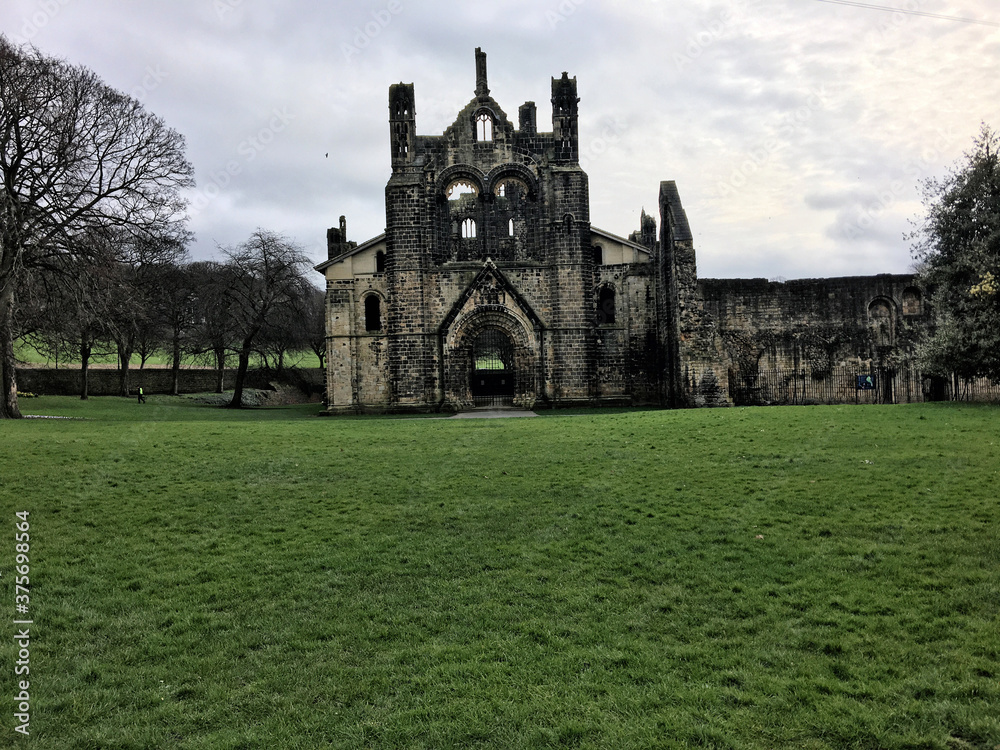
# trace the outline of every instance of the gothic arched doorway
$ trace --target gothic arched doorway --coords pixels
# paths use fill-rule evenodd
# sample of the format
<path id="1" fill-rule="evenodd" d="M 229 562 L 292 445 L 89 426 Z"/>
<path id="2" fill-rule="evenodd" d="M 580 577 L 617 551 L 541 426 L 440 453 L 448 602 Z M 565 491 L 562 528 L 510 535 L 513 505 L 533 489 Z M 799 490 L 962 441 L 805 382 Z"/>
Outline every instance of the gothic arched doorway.
<path id="1" fill-rule="evenodd" d="M 481 331 L 473 342 L 472 357 L 471 390 L 475 406 L 512 406 L 515 389 L 514 344 L 508 334 L 499 328 L 487 327 Z"/>

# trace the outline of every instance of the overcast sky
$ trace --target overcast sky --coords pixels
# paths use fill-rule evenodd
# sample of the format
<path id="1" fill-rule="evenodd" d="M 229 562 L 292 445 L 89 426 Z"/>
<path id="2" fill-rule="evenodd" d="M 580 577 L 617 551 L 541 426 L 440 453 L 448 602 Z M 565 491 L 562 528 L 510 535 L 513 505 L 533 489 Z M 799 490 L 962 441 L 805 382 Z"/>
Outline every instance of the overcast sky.
<path id="1" fill-rule="evenodd" d="M 261 226 L 292 237 L 318 262 L 325 259 L 325 230 L 346 214 L 349 238 L 362 242 L 384 230 L 384 187 L 390 173 L 387 91 L 393 82 L 415 83 L 417 133 L 439 136 L 475 93 L 475 47 L 487 52 L 490 92 L 515 123 L 520 103 L 537 102 L 539 130 L 551 130 L 550 78 L 566 71 L 579 82 L 581 158 L 590 177 L 591 224 L 622 236 L 638 228 L 641 208 L 655 213 L 660 180 L 676 180 L 693 231 L 700 276 L 789 278 L 907 272 L 913 266 L 906 234 L 921 212 L 919 180 L 943 175 L 967 151 L 982 121 L 1000 129 L 1000 7 L 974 0 L 873 0 L 864 4 L 907 9 L 924 15 L 895 13 L 822 0 L 506 0 L 467 2 L 396 0 L 316 2 L 312 0 L 1 0 L 0 30 L 11 39 L 92 68 L 110 85 L 133 94 L 185 136 L 198 181 L 192 200 L 193 255 L 207 258 Z M 985 21 L 968 23 L 930 15 Z"/>

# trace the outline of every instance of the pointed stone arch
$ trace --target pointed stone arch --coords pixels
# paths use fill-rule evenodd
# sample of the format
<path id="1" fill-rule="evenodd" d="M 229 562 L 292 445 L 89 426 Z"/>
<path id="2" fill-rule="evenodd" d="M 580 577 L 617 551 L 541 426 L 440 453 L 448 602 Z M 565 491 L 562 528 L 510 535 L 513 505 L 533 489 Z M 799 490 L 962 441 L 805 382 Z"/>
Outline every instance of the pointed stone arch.
<path id="1" fill-rule="evenodd" d="M 502 305 L 479 306 L 458 317 L 444 337 L 443 352 L 445 403 L 458 411 L 476 406 L 476 390 L 472 378 L 477 369 L 476 357 L 477 341 L 481 344 L 484 338 L 509 342 L 509 353 L 504 356 L 504 369 L 512 380 L 509 403 L 515 407 L 532 408 L 539 397 L 541 380 L 539 376 L 539 339 L 528 320 L 513 310 Z"/>

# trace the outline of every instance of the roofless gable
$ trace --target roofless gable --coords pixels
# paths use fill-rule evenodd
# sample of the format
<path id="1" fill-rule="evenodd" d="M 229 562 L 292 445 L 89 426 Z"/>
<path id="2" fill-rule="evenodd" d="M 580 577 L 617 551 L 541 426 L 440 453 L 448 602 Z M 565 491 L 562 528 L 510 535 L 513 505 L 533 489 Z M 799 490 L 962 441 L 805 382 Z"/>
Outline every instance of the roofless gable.
<path id="1" fill-rule="evenodd" d="M 460 112 L 451 126 L 446 129 L 443 136 L 447 144 L 452 148 L 470 145 L 474 145 L 480 148 L 509 144 L 514 138 L 514 127 L 497 101 L 490 96 L 487 79 L 486 55 L 480 48 L 476 48 L 476 70 L 477 82 L 475 96 Z"/>

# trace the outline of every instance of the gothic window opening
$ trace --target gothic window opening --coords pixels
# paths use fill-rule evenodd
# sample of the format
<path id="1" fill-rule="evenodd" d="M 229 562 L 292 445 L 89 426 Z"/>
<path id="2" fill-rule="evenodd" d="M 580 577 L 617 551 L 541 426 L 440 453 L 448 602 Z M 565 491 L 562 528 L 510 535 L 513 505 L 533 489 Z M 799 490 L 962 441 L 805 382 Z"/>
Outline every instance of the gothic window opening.
<path id="1" fill-rule="evenodd" d="M 511 217 L 508 222 L 508 237 L 515 237 L 515 232 L 514 221 Z"/>
<path id="2" fill-rule="evenodd" d="M 393 127 L 393 136 L 394 152 L 397 157 L 404 157 L 408 155 L 408 126 L 404 123 L 396 123 Z"/>
<path id="3" fill-rule="evenodd" d="M 381 300 L 376 294 L 371 294 L 365 298 L 365 326 L 366 332 L 377 332 L 382 330 L 381 313 Z"/>
<path id="4" fill-rule="evenodd" d="M 470 218 L 466 218 L 462 223 L 461 228 L 461 237 L 464 239 L 469 239 L 476 238 L 477 235 L 476 230 L 476 223 L 474 219 Z"/>
<path id="5" fill-rule="evenodd" d="M 513 200 L 523 200 L 527 198 L 529 192 L 527 184 L 518 179 L 511 177 L 507 177 L 498 182 L 494 190 L 494 194 L 500 198 L 505 198 Z"/>
<path id="6" fill-rule="evenodd" d="M 385 252 L 381 251 L 377 251 L 375 258 L 376 268 L 376 273 L 385 273 Z"/>
<path id="7" fill-rule="evenodd" d="M 593 256 L 593 262 L 595 266 L 603 265 L 603 251 L 602 247 L 598 245 L 594 245 L 592 248 Z"/>
<path id="8" fill-rule="evenodd" d="M 598 325 L 613 325 L 616 321 L 616 297 L 615 290 L 610 287 L 602 287 L 598 293 L 598 300 L 597 321 Z"/>
<path id="9" fill-rule="evenodd" d="M 478 115 L 476 122 L 476 126 L 477 140 L 481 142 L 493 141 L 493 129 L 494 125 L 492 117 L 485 112 Z"/>
<path id="10" fill-rule="evenodd" d="M 450 201 L 459 201 L 465 199 L 475 199 L 478 195 L 478 191 L 471 181 L 464 179 L 458 179 L 449 184 L 445 191 L 446 198 Z"/>

